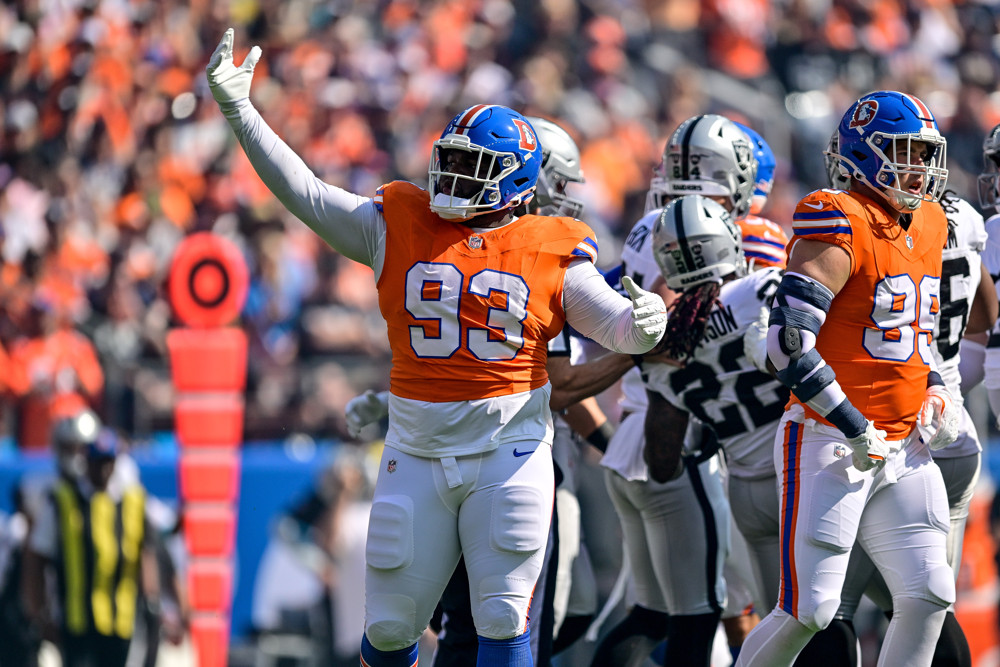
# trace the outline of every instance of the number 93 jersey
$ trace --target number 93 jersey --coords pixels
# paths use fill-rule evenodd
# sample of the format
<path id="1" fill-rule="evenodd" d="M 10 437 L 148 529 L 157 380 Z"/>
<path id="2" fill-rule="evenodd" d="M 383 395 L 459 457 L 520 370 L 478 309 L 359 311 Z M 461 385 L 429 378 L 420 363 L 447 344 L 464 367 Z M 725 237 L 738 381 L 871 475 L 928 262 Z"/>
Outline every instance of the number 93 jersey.
<path id="1" fill-rule="evenodd" d="M 943 253 L 941 280 L 940 313 L 934 333 L 935 344 L 932 349 L 936 357 L 938 370 L 953 396 L 960 397 L 959 346 L 968 322 L 971 306 L 981 279 L 982 253 L 986 245 L 987 235 L 983 218 L 968 202 L 949 193 L 940 201 L 948 222 L 947 240 Z"/>
<path id="2" fill-rule="evenodd" d="M 648 388 L 661 394 L 671 403 L 712 427 L 725 451 L 727 463 L 733 476 L 748 479 L 763 478 L 774 474 L 773 451 L 776 426 L 784 411 L 790 393 L 778 380 L 758 370 L 744 354 L 743 337 L 749 325 L 757 319 L 762 306 L 769 307 L 781 278 L 781 271 L 776 268 L 767 268 L 723 284 L 717 304 L 711 312 L 703 339 L 684 367 L 649 363 L 644 365 L 644 379 Z"/>
<path id="3" fill-rule="evenodd" d="M 850 277 L 833 301 L 816 341 L 816 349 L 835 373 L 840 386 L 856 408 L 878 428 L 886 431 L 889 440 L 901 440 L 911 432 L 925 395 L 927 377 L 932 359 L 932 333 L 940 310 L 942 253 L 949 228 L 942 207 L 926 203 L 912 213 L 911 223 L 905 230 L 874 201 L 858 193 L 836 190 L 818 190 L 801 199 L 794 215 L 790 254 L 800 238 L 833 244 L 847 251 L 851 261 Z M 806 405 L 806 415 L 822 423 L 829 423 Z"/>
<path id="4" fill-rule="evenodd" d="M 566 317 L 562 305 L 564 274 L 571 261 L 581 258 L 594 261 L 597 251 L 593 233 L 586 224 L 575 219 L 526 215 L 500 228 L 478 230 L 442 219 L 429 210 L 427 192 L 409 183 L 393 182 L 379 189 L 380 202 L 386 223 L 385 260 L 378 284 L 380 310 L 386 322 L 393 359 L 390 382 L 392 396 L 437 403 L 466 401 L 518 394 L 543 387 L 546 383 L 547 342 L 561 331 Z"/>

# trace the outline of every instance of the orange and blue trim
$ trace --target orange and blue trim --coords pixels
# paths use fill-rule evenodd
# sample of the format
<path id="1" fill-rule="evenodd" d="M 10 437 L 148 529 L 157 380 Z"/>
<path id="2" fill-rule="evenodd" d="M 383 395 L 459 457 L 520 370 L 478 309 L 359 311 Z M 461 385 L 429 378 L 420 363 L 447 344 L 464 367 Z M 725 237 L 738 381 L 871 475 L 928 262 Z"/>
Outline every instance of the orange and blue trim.
<path id="1" fill-rule="evenodd" d="M 781 574 L 778 603 L 781 609 L 790 615 L 797 618 L 799 590 L 795 562 L 795 539 L 799 505 L 800 486 L 799 471 L 803 424 L 789 420 L 785 426 L 783 445 L 783 488 L 781 514 Z"/>
<path id="2" fill-rule="evenodd" d="M 570 253 L 574 256 L 584 257 L 595 263 L 597 258 L 598 251 L 598 247 L 597 243 L 593 238 L 587 237 L 577 245 L 575 249 Z"/>
<path id="3" fill-rule="evenodd" d="M 852 231 L 849 220 L 841 210 L 826 210 L 828 211 L 809 212 L 797 211 L 793 216 L 793 229 L 796 235 L 803 236 L 836 233 L 852 235 Z"/>

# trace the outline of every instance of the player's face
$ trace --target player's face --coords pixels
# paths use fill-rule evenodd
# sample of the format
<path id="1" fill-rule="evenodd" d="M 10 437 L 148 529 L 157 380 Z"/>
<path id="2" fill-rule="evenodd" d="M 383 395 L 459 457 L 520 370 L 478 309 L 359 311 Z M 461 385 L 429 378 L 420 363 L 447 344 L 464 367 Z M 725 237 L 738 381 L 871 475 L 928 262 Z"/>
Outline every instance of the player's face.
<path id="1" fill-rule="evenodd" d="M 441 149 L 441 171 L 448 173 L 472 177 L 467 179 L 459 178 L 454 178 L 454 196 L 465 199 L 470 199 L 479 193 L 482 189 L 482 184 L 477 182 L 472 178 L 486 179 L 491 177 L 490 171 L 495 161 L 481 154 L 457 149 Z M 452 185 L 451 180 L 443 177 L 439 181 L 439 190 L 448 193 Z"/>
<path id="2" fill-rule="evenodd" d="M 909 164 L 914 172 L 901 174 L 899 188 L 920 195 L 923 191 L 923 184 L 926 174 L 922 169 L 930 163 L 934 150 L 932 146 L 926 142 L 918 141 L 895 141 L 895 148 L 894 161 L 898 164 Z"/>

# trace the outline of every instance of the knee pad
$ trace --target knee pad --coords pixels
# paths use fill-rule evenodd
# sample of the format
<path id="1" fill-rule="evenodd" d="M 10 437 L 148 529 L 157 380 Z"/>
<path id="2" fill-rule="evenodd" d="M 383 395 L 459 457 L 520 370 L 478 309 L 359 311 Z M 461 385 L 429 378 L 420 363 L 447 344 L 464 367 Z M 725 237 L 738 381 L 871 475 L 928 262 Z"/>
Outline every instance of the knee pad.
<path id="1" fill-rule="evenodd" d="M 552 509 L 552 494 L 545 494 L 540 489 L 524 484 L 502 486 L 496 490 L 492 504 L 491 529 L 491 546 L 498 551 L 528 554 L 544 548 L 548 533 L 548 524 Z"/>
<path id="2" fill-rule="evenodd" d="M 829 598 L 819 602 L 816 606 L 811 619 L 808 620 L 800 618 L 804 625 L 812 630 L 817 631 L 827 628 L 833 620 L 840 605 L 840 598 Z"/>
<path id="3" fill-rule="evenodd" d="M 806 596 L 800 599 L 797 619 L 801 623 L 812 631 L 817 632 L 826 629 L 836 616 L 841 604 L 840 593 L 843 581 L 842 575 L 832 572 L 821 572 L 814 573 L 812 580 L 800 581 L 800 596 Z"/>
<path id="4" fill-rule="evenodd" d="M 372 505 L 366 545 L 366 562 L 368 566 L 381 570 L 389 570 L 405 567 L 412 563 L 414 547 L 413 530 L 413 502 L 409 497 L 397 495 L 377 499 Z"/>
<path id="5" fill-rule="evenodd" d="M 522 613 L 514 603 L 508 598 L 497 597 L 481 602 L 477 627 L 477 632 L 480 636 L 496 640 L 510 639 L 524 629 L 526 621 L 526 614 Z"/>
<path id="6" fill-rule="evenodd" d="M 946 564 L 942 564 L 932 568 L 926 580 L 926 589 L 925 594 L 920 596 L 929 601 L 946 607 L 954 603 L 956 599 L 956 591 L 953 570 Z"/>
<path id="7" fill-rule="evenodd" d="M 368 596 L 366 603 L 366 624 L 365 633 L 373 647 L 381 651 L 397 651 L 408 647 L 418 640 L 424 629 L 423 624 L 418 629 L 416 618 L 416 604 L 414 600 L 406 596 L 394 594 L 373 594 Z"/>
<path id="8" fill-rule="evenodd" d="M 528 608 L 531 596 L 531 582 L 518 578 L 498 576 L 484 578 L 478 592 L 478 609 L 474 610 L 474 614 L 477 632 L 480 636 L 497 640 L 509 639 L 522 633 L 526 625 Z"/>

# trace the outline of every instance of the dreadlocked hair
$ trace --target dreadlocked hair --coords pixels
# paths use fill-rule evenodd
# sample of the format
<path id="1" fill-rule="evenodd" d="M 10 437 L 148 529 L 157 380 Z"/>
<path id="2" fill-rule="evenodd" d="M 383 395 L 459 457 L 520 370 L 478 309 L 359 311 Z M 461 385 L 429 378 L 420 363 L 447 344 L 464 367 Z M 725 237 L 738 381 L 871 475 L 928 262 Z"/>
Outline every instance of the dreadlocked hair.
<path id="1" fill-rule="evenodd" d="M 718 297 L 722 283 L 711 281 L 691 287 L 675 300 L 670 309 L 665 333 L 663 339 L 665 341 L 664 350 L 669 356 L 680 361 L 686 361 L 691 357 L 702 338 L 712 309 L 719 303 Z"/>

